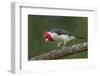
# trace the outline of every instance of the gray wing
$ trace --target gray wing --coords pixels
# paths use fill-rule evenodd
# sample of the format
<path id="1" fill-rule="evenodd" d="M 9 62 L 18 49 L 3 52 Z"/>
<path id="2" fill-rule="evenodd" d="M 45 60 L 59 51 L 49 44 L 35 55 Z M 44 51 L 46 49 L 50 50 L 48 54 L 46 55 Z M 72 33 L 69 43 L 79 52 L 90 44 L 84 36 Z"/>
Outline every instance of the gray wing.
<path id="1" fill-rule="evenodd" d="M 61 34 L 66 35 L 72 36 L 70 32 L 60 29 L 53 29 L 49 31 L 53 33 L 54 32 L 55 32 L 59 35 L 63 35 Z"/>

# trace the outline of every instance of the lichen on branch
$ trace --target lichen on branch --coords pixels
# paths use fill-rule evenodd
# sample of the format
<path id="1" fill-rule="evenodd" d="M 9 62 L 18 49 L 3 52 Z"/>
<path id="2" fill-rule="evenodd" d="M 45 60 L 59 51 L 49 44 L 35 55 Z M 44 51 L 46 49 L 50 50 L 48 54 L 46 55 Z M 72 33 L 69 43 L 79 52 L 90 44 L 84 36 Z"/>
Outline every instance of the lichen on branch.
<path id="1" fill-rule="evenodd" d="M 73 44 L 75 45 L 70 46 L 57 49 L 51 50 L 50 52 L 44 53 L 38 56 L 31 58 L 30 61 L 35 60 L 47 60 L 56 59 L 62 57 L 66 55 L 66 56 L 72 54 L 77 53 L 83 51 L 85 51 L 87 49 L 88 45 L 88 43 L 86 42 L 82 42 L 84 43 Z"/>

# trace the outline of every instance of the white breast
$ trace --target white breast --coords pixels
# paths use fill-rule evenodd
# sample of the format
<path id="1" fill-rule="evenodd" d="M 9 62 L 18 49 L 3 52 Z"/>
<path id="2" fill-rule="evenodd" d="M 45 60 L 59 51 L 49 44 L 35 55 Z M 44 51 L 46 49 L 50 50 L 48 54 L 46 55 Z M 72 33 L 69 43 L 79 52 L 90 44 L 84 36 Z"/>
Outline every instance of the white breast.
<path id="1" fill-rule="evenodd" d="M 66 41 L 64 40 L 69 41 L 70 39 L 70 37 L 66 35 L 61 35 L 53 37 L 55 38 L 55 41 Z"/>
<path id="2" fill-rule="evenodd" d="M 61 42 L 66 40 L 69 41 L 70 39 L 70 37 L 66 35 L 59 35 L 55 33 L 52 33 L 52 35 L 53 39 L 57 42 Z"/>
<path id="3" fill-rule="evenodd" d="M 74 36 L 62 35 L 57 35 L 59 34 L 49 32 L 52 37 L 56 42 L 69 41 L 73 39 L 75 39 L 75 37 Z"/>

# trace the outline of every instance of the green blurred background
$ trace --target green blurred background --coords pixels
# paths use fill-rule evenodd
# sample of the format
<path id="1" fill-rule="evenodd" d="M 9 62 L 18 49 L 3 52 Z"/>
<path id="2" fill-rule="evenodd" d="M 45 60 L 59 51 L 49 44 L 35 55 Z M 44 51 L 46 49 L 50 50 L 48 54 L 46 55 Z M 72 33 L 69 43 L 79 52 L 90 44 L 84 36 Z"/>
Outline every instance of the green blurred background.
<path id="1" fill-rule="evenodd" d="M 32 58 L 33 57 L 37 56 L 43 53 L 48 52 L 52 50 L 57 48 L 57 44 L 54 42 L 48 42 L 46 43 L 43 38 L 43 34 L 44 32 L 53 28 L 60 28 L 70 32 L 75 36 L 77 37 L 81 37 L 85 39 L 76 39 L 71 41 L 66 44 L 66 46 L 68 46 L 82 42 L 87 41 L 88 37 L 88 17 L 79 17 L 63 16 L 51 16 L 35 15 L 28 15 L 28 60 Z M 67 56 L 62 57 L 59 59 L 67 59 L 82 58 L 88 58 L 88 51 L 83 51 L 85 52 L 81 52 Z"/>

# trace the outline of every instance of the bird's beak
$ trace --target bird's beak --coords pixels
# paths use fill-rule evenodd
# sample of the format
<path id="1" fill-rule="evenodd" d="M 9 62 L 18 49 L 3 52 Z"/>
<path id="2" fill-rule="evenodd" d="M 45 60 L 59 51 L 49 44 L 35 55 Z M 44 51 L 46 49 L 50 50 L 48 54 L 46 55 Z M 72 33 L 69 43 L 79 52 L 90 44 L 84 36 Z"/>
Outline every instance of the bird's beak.
<path id="1" fill-rule="evenodd" d="M 48 39 L 46 37 L 45 42 L 48 42 Z"/>

